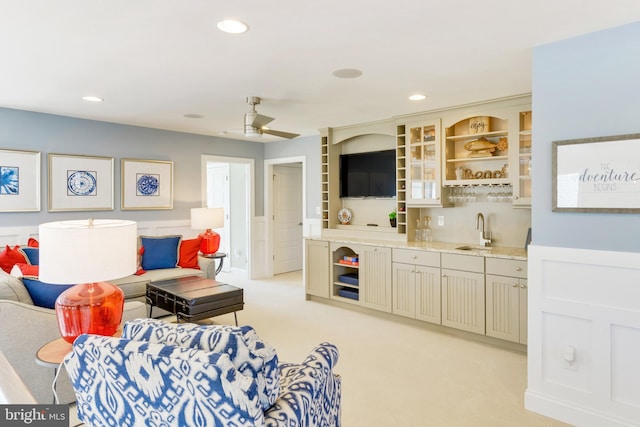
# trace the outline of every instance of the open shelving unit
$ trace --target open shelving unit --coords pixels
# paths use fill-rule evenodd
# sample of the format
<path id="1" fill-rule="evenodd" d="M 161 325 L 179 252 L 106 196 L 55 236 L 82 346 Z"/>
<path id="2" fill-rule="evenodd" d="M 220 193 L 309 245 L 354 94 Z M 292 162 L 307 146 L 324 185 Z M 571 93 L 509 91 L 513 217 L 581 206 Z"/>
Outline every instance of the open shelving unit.
<path id="1" fill-rule="evenodd" d="M 508 120 L 495 117 L 487 117 L 488 131 L 473 133 L 473 124 L 478 117 L 469 117 L 454 124 L 445 130 L 446 135 L 445 139 L 444 186 L 506 185 L 513 183 L 509 177 L 508 134 Z M 485 140 L 498 146 L 506 146 L 502 151 L 497 149 L 492 153 L 474 156 L 471 151 L 465 149 L 465 145 L 481 140 Z"/>
<path id="2" fill-rule="evenodd" d="M 396 155 L 397 171 L 396 175 L 397 183 L 397 220 L 396 218 L 398 234 L 406 234 L 407 224 L 407 193 L 406 193 L 408 184 L 407 179 L 406 150 L 406 128 L 404 124 L 397 126 L 396 133 Z"/>
<path id="3" fill-rule="evenodd" d="M 359 255 L 351 248 L 345 246 L 342 246 L 332 251 L 332 298 L 339 299 L 348 302 L 358 302 L 360 298 L 359 291 L 359 261 L 355 264 L 345 264 L 340 262 L 346 257 L 354 257 L 359 259 Z M 341 278 L 346 275 L 350 276 L 350 281 Z"/>

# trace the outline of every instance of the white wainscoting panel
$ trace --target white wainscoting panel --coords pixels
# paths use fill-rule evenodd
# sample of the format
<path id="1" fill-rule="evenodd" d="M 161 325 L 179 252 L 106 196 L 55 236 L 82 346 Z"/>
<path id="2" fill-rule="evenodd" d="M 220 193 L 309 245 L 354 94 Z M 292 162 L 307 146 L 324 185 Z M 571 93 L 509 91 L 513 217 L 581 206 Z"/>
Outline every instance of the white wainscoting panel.
<path id="1" fill-rule="evenodd" d="M 568 248 L 546 247 L 531 245 L 528 250 L 529 292 L 528 388 L 525 394 L 525 408 L 578 426 L 640 426 L 640 253 L 616 252 Z M 567 352 L 575 354 L 572 364 L 565 360 Z"/>
<path id="2" fill-rule="evenodd" d="M 266 246 L 266 229 L 265 216 L 260 217 L 254 217 L 253 222 L 252 240 L 251 247 L 252 261 L 250 267 L 249 275 L 250 279 L 257 279 L 267 277 L 266 258 L 267 249 Z"/>
<path id="3" fill-rule="evenodd" d="M 138 235 L 156 236 L 165 235 L 181 235 L 186 239 L 196 238 L 202 230 L 191 230 L 189 218 L 184 220 L 152 221 L 137 222 Z M 252 258 L 249 267 L 251 271 L 247 274 L 253 279 L 266 277 L 265 259 L 266 247 L 265 221 L 264 217 L 256 217 L 253 221 L 253 239 L 251 251 Z M 26 246 L 29 237 L 38 238 L 38 225 L 32 226 L 8 227 L 0 227 L 0 250 L 7 245 L 13 246 L 17 245 Z"/>
<path id="4" fill-rule="evenodd" d="M 39 231 L 37 225 L 34 226 L 6 227 L 0 227 L 0 250 L 2 250 L 8 245 L 12 247 L 16 245 L 26 246 L 29 238 L 32 237 L 37 239 Z"/>

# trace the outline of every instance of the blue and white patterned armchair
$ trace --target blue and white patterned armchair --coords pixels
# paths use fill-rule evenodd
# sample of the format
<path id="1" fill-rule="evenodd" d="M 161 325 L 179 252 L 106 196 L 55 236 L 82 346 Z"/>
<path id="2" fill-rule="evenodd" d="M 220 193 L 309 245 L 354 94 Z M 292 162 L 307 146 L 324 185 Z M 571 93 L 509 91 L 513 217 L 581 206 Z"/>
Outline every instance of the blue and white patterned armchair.
<path id="1" fill-rule="evenodd" d="M 125 323 L 122 338 L 82 335 L 74 343 L 72 352 L 65 358 L 65 365 L 76 394 L 79 419 L 92 426 L 242 426 L 340 426 L 341 377 L 332 372 L 338 360 L 338 349 L 333 345 L 325 342 L 314 348 L 301 364 L 279 363 L 274 348 L 259 339 L 252 327 L 204 326 L 189 324 L 172 324 L 153 319 L 139 319 Z"/>

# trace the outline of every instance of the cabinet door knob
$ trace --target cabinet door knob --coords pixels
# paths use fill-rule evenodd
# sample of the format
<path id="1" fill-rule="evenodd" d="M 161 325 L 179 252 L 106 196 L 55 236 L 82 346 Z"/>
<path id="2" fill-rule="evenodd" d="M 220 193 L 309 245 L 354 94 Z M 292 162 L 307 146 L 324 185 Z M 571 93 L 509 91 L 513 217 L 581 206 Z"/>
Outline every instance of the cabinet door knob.
<path id="1" fill-rule="evenodd" d="M 513 287 L 515 288 L 519 286 L 518 285 L 517 283 L 513 283 L 512 286 Z"/>
<path id="2" fill-rule="evenodd" d="M 442 274 L 441 276 L 442 278 L 446 278 L 447 277 L 446 274 Z"/>
<path id="3" fill-rule="evenodd" d="M 417 259 L 417 256 L 415 255 L 411 257 L 413 258 L 411 259 Z"/>
<path id="4" fill-rule="evenodd" d="M 522 271 L 522 268 L 520 267 L 516 267 L 516 271 L 519 271 L 517 272 Z"/>
<path id="5" fill-rule="evenodd" d="M 520 287 L 524 289 L 528 287 L 524 284 L 521 284 Z"/>

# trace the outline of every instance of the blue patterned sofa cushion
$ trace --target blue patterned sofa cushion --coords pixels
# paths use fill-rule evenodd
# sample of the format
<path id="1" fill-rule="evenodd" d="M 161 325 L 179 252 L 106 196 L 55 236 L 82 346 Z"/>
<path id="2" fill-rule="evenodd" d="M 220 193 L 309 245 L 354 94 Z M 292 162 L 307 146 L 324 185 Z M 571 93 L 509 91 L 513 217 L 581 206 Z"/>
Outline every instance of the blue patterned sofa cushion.
<path id="1" fill-rule="evenodd" d="M 273 347 L 259 339 L 254 329 L 249 326 L 201 325 L 187 323 L 175 324 L 155 319 L 137 319 L 124 324 L 122 337 L 127 339 L 180 346 L 181 347 L 196 348 L 204 351 L 227 354 L 236 368 L 243 374 L 254 378 L 257 384 L 259 397 L 261 405 L 264 411 L 274 404 L 280 393 L 280 386 L 277 354 Z"/>
<path id="2" fill-rule="evenodd" d="M 73 351 L 65 359 L 65 365 L 75 391 L 79 416 L 87 425 L 98 426 L 178 425 L 183 426 L 245 426 L 264 425 L 264 415 L 259 401 L 256 382 L 237 371 L 227 354 L 206 352 L 195 349 L 91 335 L 82 335 L 73 343 Z"/>

